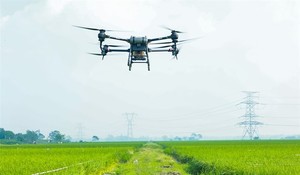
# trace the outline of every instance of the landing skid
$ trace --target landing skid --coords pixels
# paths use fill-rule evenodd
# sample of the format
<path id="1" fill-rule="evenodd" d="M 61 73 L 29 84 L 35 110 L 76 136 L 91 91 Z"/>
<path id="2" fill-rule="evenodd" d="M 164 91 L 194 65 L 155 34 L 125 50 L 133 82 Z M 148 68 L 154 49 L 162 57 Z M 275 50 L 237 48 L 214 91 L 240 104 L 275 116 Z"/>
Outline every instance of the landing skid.
<path id="1" fill-rule="evenodd" d="M 132 57 L 129 57 L 128 61 L 129 71 L 131 71 L 132 65 L 134 63 L 146 63 L 148 68 L 148 71 L 150 71 L 150 62 L 148 57 L 146 57 L 142 59 L 136 59 Z"/>

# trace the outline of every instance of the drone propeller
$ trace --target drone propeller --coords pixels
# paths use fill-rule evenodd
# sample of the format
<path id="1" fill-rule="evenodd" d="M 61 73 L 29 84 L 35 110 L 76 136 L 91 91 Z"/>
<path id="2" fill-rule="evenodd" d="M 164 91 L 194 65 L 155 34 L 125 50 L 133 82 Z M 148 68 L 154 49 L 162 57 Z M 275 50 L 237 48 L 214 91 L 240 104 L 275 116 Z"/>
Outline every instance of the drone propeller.
<path id="1" fill-rule="evenodd" d="M 172 45 L 168 45 L 164 46 L 157 47 L 151 48 L 153 49 L 166 48 L 174 46 Z"/>
<path id="2" fill-rule="evenodd" d="M 203 37 L 198 37 L 196 38 L 187 39 L 183 40 L 177 41 L 177 43 L 181 43 L 193 40 L 196 40 Z M 152 43 L 150 44 L 171 44 L 175 42 L 169 41 L 168 42 L 164 42 Z"/>
<path id="3" fill-rule="evenodd" d="M 114 56 L 119 55 L 121 54 L 115 54 L 117 53 L 113 54 L 115 53 L 111 54 L 106 55 L 108 54 L 103 55 L 105 54 L 93 53 L 89 53 L 87 54 L 98 56 L 102 56 L 102 61 L 104 58 L 104 56 Z"/>
<path id="4" fill-rule="evenodd" d="M 97 56 L 102 56 L 102 60 L 103 60 L 105 55 L 97 53 L 87 53 L 89 54 Z"/>
<path id="5" fill-rule="evenodd" d="M 125 45 L 112 45 L 109 44 L 105 46 L 112 47 L 129 47 Z M 89 44 L 95 45 L 99 45 L 99 43 L 94 43 L 90 42 Z"/>
<path id="6" fill-rule="evenodd" d="M 125 45 L 113 45 L 107 44 L 107 46 L 112 47 L 128 47 Z M 89 42 L 89 44 L 95 45 L 99 45 L 101 43 L 97 42 Z"/>
<path id="7" fill-rule="evenodd" d="M 172 44 L 174 42 L 171 41 L 167 41 L 169 42 L 163 42 L 153 43 L 149 43 L 152 44 Z"/>
<path id="8" fill-rule="evenodd" d="M 89 30 L 98 31 L 104 31 L 105 33 L 105 31 L 120 32 L 128 32 L 130 31 L 116 30 L 110 30 L 104 29 L 92 28 L 80 26 L 72 25 L 75 27 L 76 27 Z"/>
<path id="9" fill-rule="evenodd" d="M 109 47 L 126 47 L 128 46 L 122 45 L 106 45 Z"/>
<path id="10" fill-rule="evenodd" d="M 89 54 L 99 56 L 105 56 L 105 55 L 97 53 L 87 53 Z"/>
<path id="11" fill-rule="evenodd" d="M 160 26 L 163 28 L 171 31 L 172 32 L 180 33 L 184 33 L 186 32 L 179 31 L 169 28 L 165 26 Z"/>
<path id="12" fill-rule="evenodd" d="M 76 27 L 89 30 L 98 31 L 105 31 L 103 32 L 108 31 L 115 31 L 113 30 L 102 29 L 94 28 L 87 27 L 72 25 L 75 27 Z"/>

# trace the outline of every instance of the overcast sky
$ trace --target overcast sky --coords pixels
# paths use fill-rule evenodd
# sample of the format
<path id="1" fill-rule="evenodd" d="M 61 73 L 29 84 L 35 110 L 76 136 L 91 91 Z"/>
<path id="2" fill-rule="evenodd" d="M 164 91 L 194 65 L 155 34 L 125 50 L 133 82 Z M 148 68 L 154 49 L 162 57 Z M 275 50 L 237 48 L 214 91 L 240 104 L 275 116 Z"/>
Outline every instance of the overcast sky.
<path id="1" fill-rule="evenodd" d="M 246 96 L 241 91 L 259 91 L 257 102 L 264 103 L 256 108 L 256 113 L 262 117 L 255 119 L 266 124 L 259 128 L 259 135 L 287 135 L 300 134 L 300 3 L 295 0 L 261 1 L 224 1 L 176 0 L 172 1 L 154 0 L 113 0 L 107 1 L 85 0 L 1 0 L 0 36 L 1 40 L 1 99 L 0 127 L 17 132 L 40 129 L 46 135 L 51 131 L 56 129 L 74 138 L 78 137 L 78 127 L 82 126 L 83 136 L 89 139 L 94 134 L 103 138 L 110 134 L 127 135 L 127 122 L 123 112 L 133 112 L 137 114 L 134 119 L 133 133 L 134 137 L 145 136 L 180 136 L 189 135 L 193 132 L 201 133 L 206 138 L 217 136 L 225 137 L 242 136 L 243 128 L 235 124 L 244 120 L 240 117 L 246 112 L 243 106 L 236 106 Z M 133 31 L 128 33 L 106 32 L 113 36 L 128 38 L 132 35 L 152 37 L 168 36 L 170 31 L 160 28 L 161 24 L 187 33 L 179 35 L 180 39 L 201 37 L 201 39 L 184 44 L 181 49 L 178 61 L 173 59 L 170 53 L 150 53 L 151 71 L 148 73 L 146 64 L 134 64 L 131 72 L 127 71 L 127 53 L 108 56 L 104 59 L 86 54 L 88 52 L 99 52 L 97 32 L 75 28 L 71 25 L 79 25 L 100 28 Z M 106 40 L 110 44 L 123 44 L 118 41 Z"/>

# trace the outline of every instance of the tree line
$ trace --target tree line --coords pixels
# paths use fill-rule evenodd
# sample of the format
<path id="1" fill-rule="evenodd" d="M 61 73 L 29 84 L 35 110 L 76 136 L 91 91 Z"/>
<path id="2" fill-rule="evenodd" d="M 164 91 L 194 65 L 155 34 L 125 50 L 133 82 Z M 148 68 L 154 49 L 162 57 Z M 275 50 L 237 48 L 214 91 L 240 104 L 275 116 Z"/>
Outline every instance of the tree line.
<path id="1" fill-rule="evenodd" d="M 66 136 L 59 131 L 57 130 L 55 130 L 49 133 L 49 134 L 47 137 L 38 130 L 35 131 L 27 130 L 26 133 L 13 133 L 15 132 L 8 130 L 3 129 L 5 128 L 0 128 L 0 143 L 5 144 L 10 144 L 23 143 L 34 144 L 39 142 L 42 143 L 52 142 L 56 143 L 63 142 L 69 142 L 70 140 L 71 139 L 67 139 Z"/>

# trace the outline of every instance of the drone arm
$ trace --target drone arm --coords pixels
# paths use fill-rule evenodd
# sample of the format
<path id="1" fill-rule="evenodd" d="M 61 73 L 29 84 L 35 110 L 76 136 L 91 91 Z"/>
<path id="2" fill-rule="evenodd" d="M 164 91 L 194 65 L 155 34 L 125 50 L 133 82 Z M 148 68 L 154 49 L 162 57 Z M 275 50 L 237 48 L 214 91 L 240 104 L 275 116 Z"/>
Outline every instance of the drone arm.
<path id="1" fill-rule="evenodd" d="M 163 40 L 171 38 L 171 36 L 166 36 L 164 37 L 155 38 L 151 39 L 148 39 L 148 42 L 156 41 Z"/>
<path id="2" fill-rule="evenodd" d="M 155 50 L 149 49 L 149 52 L 172 52 L 172 50 L 170 49 L 157 49 Z"/>
<path id="3" fill-rule="evenodd" d="M 109 49 L 108 52 L 129 52 L 129 49 Z"/>
<path id="4" fill-rule="evenodd" d="M 106 35 L 106 38 L 117 40 L 128 42 L 129 42 L 128 39 L 119 38 L 110 36 L 108 35 Z"/>

